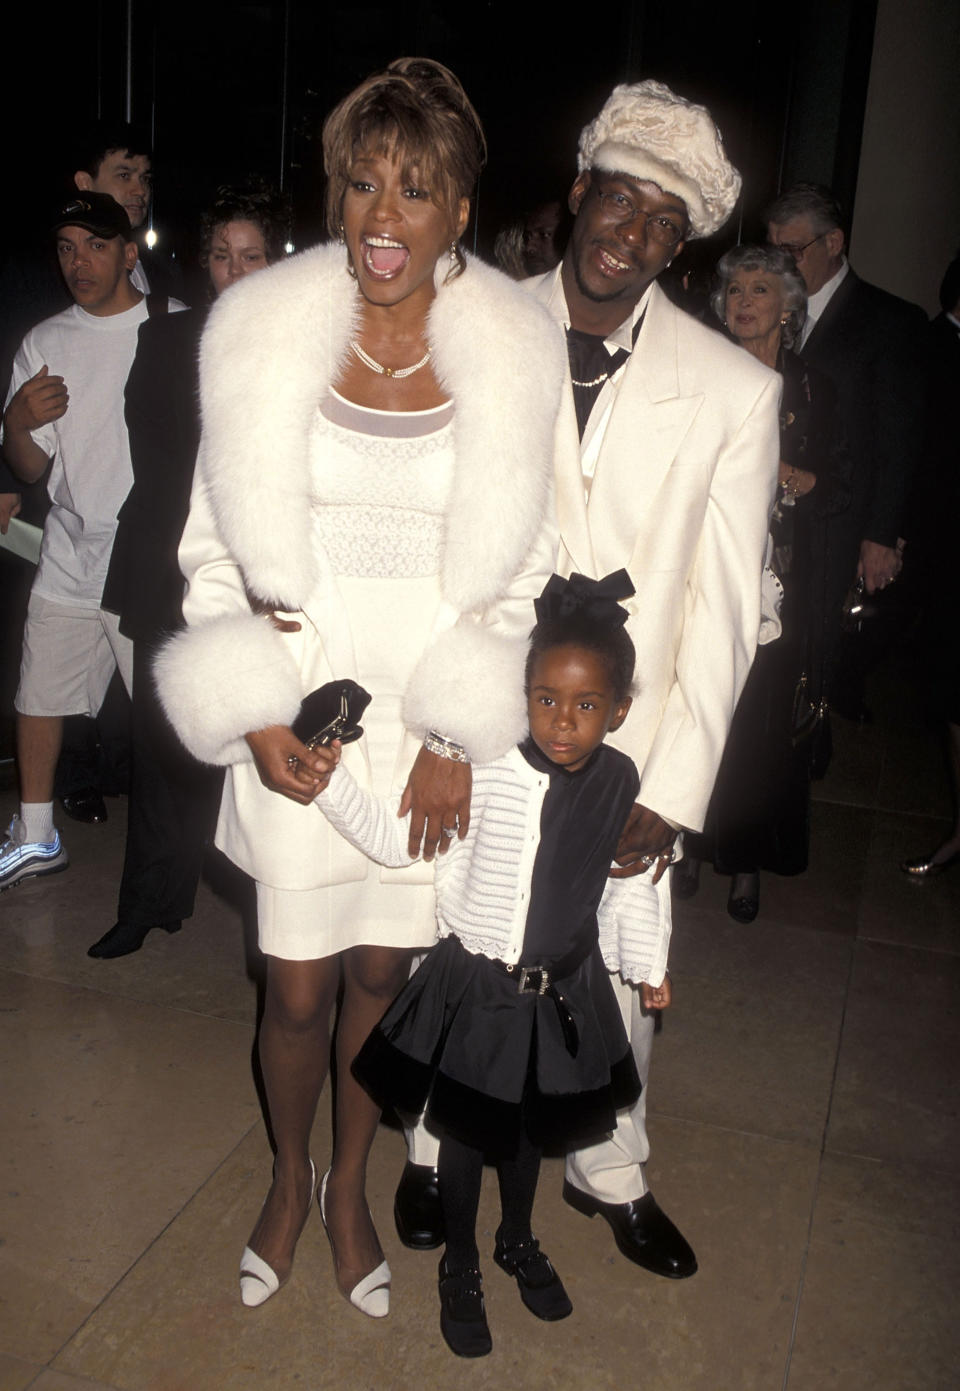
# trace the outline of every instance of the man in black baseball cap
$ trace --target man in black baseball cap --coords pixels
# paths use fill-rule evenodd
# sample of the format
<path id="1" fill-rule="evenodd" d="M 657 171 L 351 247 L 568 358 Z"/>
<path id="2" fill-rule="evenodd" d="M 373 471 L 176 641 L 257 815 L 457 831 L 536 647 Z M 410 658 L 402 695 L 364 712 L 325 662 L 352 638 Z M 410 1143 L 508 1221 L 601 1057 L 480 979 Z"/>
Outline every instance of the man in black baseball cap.
<path id="1" fill-rule="evenodd" d="M 65 283 L 75 303 L 92 315 L 112 314 L 133 307 L 142 296 L 131 282 L 130 275 L 137 262 L 137 247 L 127 215 L 124 210 L 110 195 L 91 192 L 85 192 L 65 201 L 57 210 L 52 227 L 57 239 L 57 256 Z"/>
<path id="2" fill-rule="evenodd" d="M 59 266 L 73 302 L 70 308 L 41 322 L 27 333 L 16 355 L 3 421 L 3 447 L 7 463 L 21 482 L 33 483 L 49 472 L 47 486 L 51 502 L 27 612 L 18 692 L 15 699 L 21 802 L 0 848 L 0 892 L 28 878 L 55 873 L 67 867 L 68 857 L 53 821 L 54 776 L 67 716 L 97 716 L 115 669 L 129 690 L 132 677 L 132 643 L 119 632 L 117 617 L 101 611 L 100 602 L 119 511 L 133 480 L 124 415 L 124 386 L 150 303 L 131 281 L 138 253 L 126 212 L 110 195 L 83 190 L 59 204 L 51 220 Z"/>

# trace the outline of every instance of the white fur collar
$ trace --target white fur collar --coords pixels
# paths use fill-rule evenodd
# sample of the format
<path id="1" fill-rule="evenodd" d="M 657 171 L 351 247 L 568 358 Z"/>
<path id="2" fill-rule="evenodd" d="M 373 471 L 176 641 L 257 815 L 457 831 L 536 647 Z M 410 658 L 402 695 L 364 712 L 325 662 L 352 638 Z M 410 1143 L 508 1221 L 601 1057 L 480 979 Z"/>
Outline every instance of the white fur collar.
<path id="1" fill-rule="evenodd" d="M 208 489 L 221 532 L 254 594 L 287 610 L 299 610 L 310 596 L 316 574 L 309 506 L 308 437 L 316 406 L 336 374 L 355 330 L 357 293 L 340 247 L 322 245 L 236 284 L 214 307 L 201 347 L 201 392 L 204 430 L 198 472 Z M 566 368 L 563 344 L 548 315 L 525 292 L 497 272 L 471 258 L 466 272 L 438 292 L 427 327 L 437 375 L 454 400 L 455 480 L 448 517 L 442 576 L 444 596 L 460 611 L 483 608 L 495 599 L 521 568 L 544 517 L 551 478 L 555 416 Z"/>

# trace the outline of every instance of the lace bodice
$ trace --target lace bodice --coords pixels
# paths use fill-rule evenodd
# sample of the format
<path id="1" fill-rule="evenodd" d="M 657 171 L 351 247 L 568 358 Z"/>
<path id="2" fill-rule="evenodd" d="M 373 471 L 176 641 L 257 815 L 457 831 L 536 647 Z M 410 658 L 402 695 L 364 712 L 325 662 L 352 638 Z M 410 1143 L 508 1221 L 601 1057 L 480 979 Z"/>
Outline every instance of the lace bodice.
<path id="1" fill-rule="evenodd" d="M 446 509 L 453 477 L 453 402 L 421 412 L 383 412 L 355 405 L 331 390 L 317 409 L 310 442 L 312 497 L 317 535 L 336 575 L 360 578 L 412 578 L 438 574 L 441 565 Z"/>

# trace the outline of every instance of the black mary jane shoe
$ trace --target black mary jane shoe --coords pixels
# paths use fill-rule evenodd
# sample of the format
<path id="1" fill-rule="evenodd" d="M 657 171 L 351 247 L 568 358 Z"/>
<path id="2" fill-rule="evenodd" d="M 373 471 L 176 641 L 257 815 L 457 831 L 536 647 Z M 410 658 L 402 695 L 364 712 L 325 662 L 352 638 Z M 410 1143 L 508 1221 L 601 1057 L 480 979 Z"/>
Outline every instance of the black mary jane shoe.
<path id="1" fill-rule="evenodd" d="M 545 1321 L 558 1321 L 572 1314 L 572 1304 L 560 1279 L 546 1255 L 542 1251 L 538 1240 L 531 1236 L 513 1245 L 505 1246 L 498 1232 L 494 1253 L 494 1262 L 509 1275 L 516 1278 L 523 1303 L 535 1316 Z"/>
<path id="2" fill-rule="evenodd" d="M 433 1167 L 415 1164 L 407 1160 L 395 1194 L 394 1215 L 398 1236 L 405 1246 L 414 1250 L 432 1250 L 443 1244 L 445 1237 L 439 1191 L 438 1170 Z"/>
<path id="3" fill-rule="evenodd" d="M 485 1313 L 481 1274 L 477 1266 L 455 1274 L 447 1271 L 446 1256 L 439 1263 L 438 1282 L 441 1307 L 440 1322 L 442 1335 L 452 1352 L 462 1358 L 476 1358 L 489 1354 L 492 1349 L 492 1341 Z"/>
<path id="4" fill-rule="evenodd" d="M 167 922 L 143 926 L 120 922 L 115 925 L 88 949 L 87 956 L 97 959 L 113 959 L 134 953 L 140 949 L 147 935 L 155 927 L 171 934 L 181 930 L 181 920 Z"/>

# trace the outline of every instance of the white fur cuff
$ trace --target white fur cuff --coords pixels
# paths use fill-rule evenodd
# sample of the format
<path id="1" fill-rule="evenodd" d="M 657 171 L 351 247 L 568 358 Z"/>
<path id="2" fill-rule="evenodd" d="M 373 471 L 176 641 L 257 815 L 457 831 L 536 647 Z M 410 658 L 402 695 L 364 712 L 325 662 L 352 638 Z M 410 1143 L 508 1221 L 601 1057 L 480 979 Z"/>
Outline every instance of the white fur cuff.
<path id="1" fill-rule="evenodd" d="M 403 716 L 406 726 L 422 738 L 429 729 L 462 744 L 473 762 L 489 764 L 526 736 L 528 725 L 523 674 L 527 641 L 509 639 L 479 625 L 465 620 L 441 635 L 423 656 L 413 674 L 405 696 Z"/>
<path id="2" fill-rule="evenodd" d="M 217 619 L 175 635 L 163 646 L 154 663 L 154 677 L 163 707 L 185 746 L 200 761 L 223 766 L 252 760 L 244 734 L 276 724 L 289 725 L 300 709 L 301 684 L 297 668 L 280 635 L 265 616 L 244 614 Z"/>

